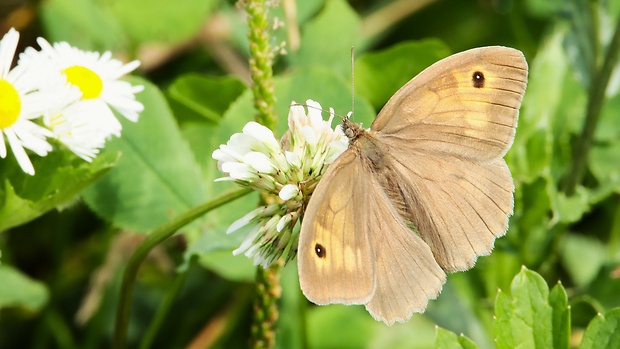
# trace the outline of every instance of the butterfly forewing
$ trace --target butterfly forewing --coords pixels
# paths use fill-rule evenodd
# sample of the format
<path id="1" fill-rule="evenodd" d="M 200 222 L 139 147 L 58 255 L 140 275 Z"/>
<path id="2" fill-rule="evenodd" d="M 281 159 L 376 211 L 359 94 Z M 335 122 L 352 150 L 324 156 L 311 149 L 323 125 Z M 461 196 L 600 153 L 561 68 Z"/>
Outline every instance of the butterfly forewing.
<path id="1" fill-rule="evenodd" d="M 338 303 L 351 304 L 364 304 L 373 296 L 375 286 L 374 257 L 369 241 L 368 230 L 361 217 L 369 208 L 365 199 L 368 182 L 367 174 L 363 173 L 360 163 L 356 161 L 355 155 L 349 148 L 328 169 L 316 189 L 304 215 L 300 236 L 298 256 L 300 282 L 302 290 L 308 299 L 318 304 Z"/>
<path id="2" fill-rule="evenodd" d="M 483 160 L 503 156 L 513 142 L 519 109 L 527 81 L 527 64 L 521 52 L 512 48 L 500 47 L 486 47 L 466 51 L 449 57 L 432 65 L 406 84 L 391 98 L 372 124 L 371 129 L 398 142 L 406 143 L 411 147 L 427 153 L 449 153 L 460 156 Z"/>

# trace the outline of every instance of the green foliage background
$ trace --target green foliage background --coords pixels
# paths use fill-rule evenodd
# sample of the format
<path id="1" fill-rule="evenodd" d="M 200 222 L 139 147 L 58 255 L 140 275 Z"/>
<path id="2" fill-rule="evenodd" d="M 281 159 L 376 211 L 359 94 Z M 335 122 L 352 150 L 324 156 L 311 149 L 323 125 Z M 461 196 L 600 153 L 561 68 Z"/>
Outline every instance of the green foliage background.
<path id="1" fill-rule="evenodd" d="M 362 307 L 334 305 L 318 307 L 307 302 L 299 290 L 295 262 L 282 269 L 276 348 L 489 348 L 540 347 L 620 348 L 620 69 L 612 75 L 588 154 L 584 179 L 569 196 L 564 189 L 582 132 L 588 104 L 620 15 L 620 0 L 485 0 L 407 1 L 281 0 L 296 7 L 296 16 L 287 16 L 281 8 L 272 8 L 269 15 L 284 20 L 285 27 L 271 31 L 273 47 L 287 41 L 287 54 L 276 56 L 275 75 L 279 137 L 285 129 L 289 102 L 313 99 L 343 115 L 351 109 L 350 47 L 355 46 L 355 118 L 368 126 L 380 108 L 401 85 L 432 63 L 455 52 L 484 45 L 504 45 L 522 49 L 530 65 L 529 79 L 514 144 L 506 158 L 516 183 L 515 210 L 507 235 L 497 240 L 492 255 L 480 258 L 473 270 L 450 275 L 438 300 L 431 301 L 425 314 L 415 314 L 410 322 L 389 327 L 374 321 Z M 22 48 L 41 35 L 51 41 L 65 41 L 84 50 L 110 50 L 118 57 L 142 60 L 142 68 L 130 82 L 147 86 L 137 97 L 146 106 L 137 125 L 123 119 L 123 137 L 110 141 L 101 155 L 90 165 L 63 151 L 33 161 L 38 175 L 31 178 L 21 172 L 10 155 L 0 162 L 0 348 L 98 348 L 111 347 L 122 272 L 135 246 L 149 233 L 171 218 L 232 188 L 224 183 L 213 183 L 219 175 L 210 154 L 255 115 L 249 88 L 247 26 L 242 11 L 232 1 L 210 0 L 51 0 L 36 2 L 21 0 L 0 4 L 0 35 L 13 26 L 22 33 Z M 208 213 L 156 248 L 142 266 L 133 294 L 127 346 L 147 348 L 145 337 L 155 348 L 196 347 L 246 347 L 249 339 L 255 268 L 247 258 L 230 254 L 243 238 L 243 233 L 225 234 L 227 226 L 257 205 L 257 196 L 251 195 Z"/>

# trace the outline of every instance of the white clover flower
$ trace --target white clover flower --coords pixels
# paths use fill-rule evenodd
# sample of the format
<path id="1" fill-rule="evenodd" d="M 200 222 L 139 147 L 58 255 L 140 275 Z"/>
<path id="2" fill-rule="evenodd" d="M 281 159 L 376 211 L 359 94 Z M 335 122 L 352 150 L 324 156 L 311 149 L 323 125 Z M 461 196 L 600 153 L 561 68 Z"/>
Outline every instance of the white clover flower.
<path id="1" fill-rule="evenodd" d="M 46 137 L 51 137 L 52 133 L 47 129 L 36 124 L 32 120 L 42 116 L 47 107 L 62 94 L 63 90 L 44 93 L 38 91 L 38 81 L 46 81 L 48 76 L 44 65 L 25 67 L 19 65 L 11 70 L 11 65 L 19 38 L 19 33 L 11 28 L 0 41 L 0 158 L 6 158 L 7 150 L 5 142 L 5 137 L 22 170 L 31 175 L 35 174 L 34 168 L 24 148 L 30 149 L 39 156 L 45 156 L 53 147 L 47 142 Z"/>
<path id="2" fill-rule="evenodd" d="M 45 124 L 52 130 L 56 138 L 63 143 L 72 151 L 89 162 L 111 136 L 120 136 L 122 127 L 111 109 L 113 109 L 131 121 L 136 122 L 144 106 L 135 99 L 135 94 L 145 89 L 142 85 L 134 86 L 118 79 L 137 68 L 141 62 L 135 61 L 125 64 L 113 58 L 109 50 L 103 53 L 84 51 L 71 46 L 65 42 L 50 44 L 43 38 L 38 38 L 37 41 L 41 47 L 40 51 L 28 47 L 20 56 L 19 65 L 34 66 L 47 62 L 52 65 L 55 73 L 62 77 L 61 81 L 56 80 L 53 84 L 48 81 L 42 82 L 39 88 L 43 91 L 60 88 L 61 85 L 68 85 L 75 91 L 72 95 L 74 99 L 64 98 L 56 103 L 53 109 L 49 111 L 44 119 Z"/>
<path id="3" fill-rule="evenodd" d="M 226 233 L 230 233 L 253 223 L 253 227 L 239 248 L 232 252 L 236 255 L 243 253 L 265 268 L 282 258 L 285 263 L 295 257 L 297 252 L 298 232 L 293 230 L 316 185 L 328 166 L 347 148 L 348 140 L 339 126 L 332 130 L 331 124 L 334 117 L 333 109 L 330 109 L 330 116 L 327 121 L 323 120 L 319 103 L 307 100 L 308 114 L 303 107 L 293 102 L 289 111 L 288 123 L 289 129 L 278 143 L 271 130 L 255 122 L 250 122 L 243 128 L 243 132 L 232 135 L 229 141 L 213 152 L 212 156 L 217 162 L 218 169 L 227 175 L 215 181 L 234 181 L 240 185 L 273 195 L 275 202 L 255 209 L 231 225 Z"/>

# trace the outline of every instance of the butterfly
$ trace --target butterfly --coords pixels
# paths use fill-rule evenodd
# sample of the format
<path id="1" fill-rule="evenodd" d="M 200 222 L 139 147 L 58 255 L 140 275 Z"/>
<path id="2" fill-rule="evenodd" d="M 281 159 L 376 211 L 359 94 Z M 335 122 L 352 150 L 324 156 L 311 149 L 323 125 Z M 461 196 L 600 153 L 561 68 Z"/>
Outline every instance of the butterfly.
<path id="1" fill-rule="evenodd" d="M 398 90 L 390 99 L 367 130 L 346 118 L 342 129 L 349 140 L 349 146 L 327 170 L 310 199 L 302 221 L 298 254 L 298 269 L 301 289 L 309 300 L 320 305 L 335 303 L 364 305 L 373 317 L 388 324 L 407 321 L 414 312 L 424 312 L 429 299 L 437 298 L 446 279 L 446 272 L 462 271 L 472 267 L 478 256 L 489 254 L 496 238 L 505 234 L 514 204 L 514 186 L 510 171 L 503 157 L 511 146 L 515 135 L 519 110 L 527 83 L 528 65 L 522 53 L 513 48 L 494 46 L 473 49 L 452 55 L 430 66 Z"/>

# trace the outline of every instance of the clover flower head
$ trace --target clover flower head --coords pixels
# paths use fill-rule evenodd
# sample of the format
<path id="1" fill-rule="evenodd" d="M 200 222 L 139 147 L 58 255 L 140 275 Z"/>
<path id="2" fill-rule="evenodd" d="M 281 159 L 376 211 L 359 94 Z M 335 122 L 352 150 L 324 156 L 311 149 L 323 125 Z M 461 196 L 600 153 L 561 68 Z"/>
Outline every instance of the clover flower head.
<path id="1" fill-rule="evenodd" d="M 293 102 L 289 111 L 288 122 L 289 128 L 279 142 L 272 131 L 256 122 L 247 123 L 242 132 L 232 135 L 228 142 L 213 152 L 212 156 L 217 162 L 218 169 L 226 175 L 215 181 L 233 181 L 244 187 L 250 188 L 271 195 L 273 201 L 250 212 L 232 224 L 226 233 L 231 233 L 251 224 L 252 228 L 240 247 L 232 253 L 237 254 L 243 253 L 265 268 L 282 258 L 286 263 L 297 255 L 298 232 L 293 231 L 319 180 L 327 168 L 347 147 L 348 141 L 340 126 L 334 129 L 330 126 L 335 115 L 331 108 L 329 120 L 323 120 L 320 104 L 311 100 L 307 100 L 308 112 L 304 107 Z"/>

